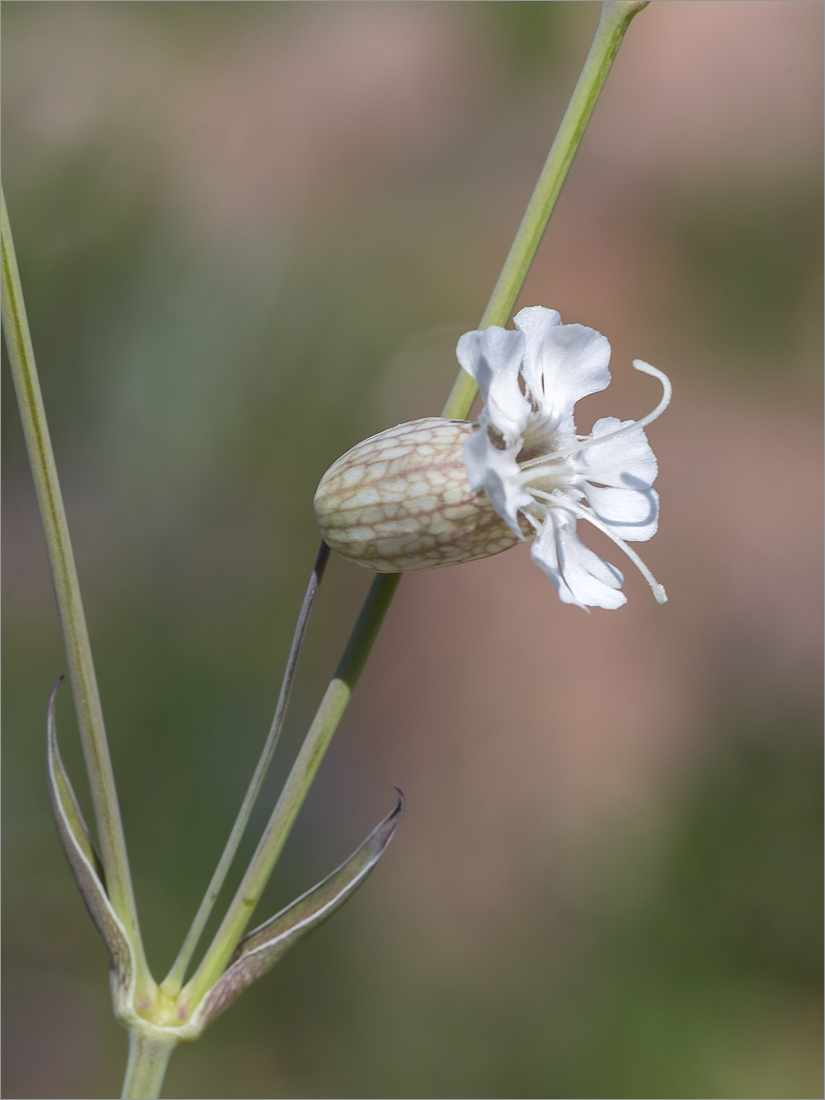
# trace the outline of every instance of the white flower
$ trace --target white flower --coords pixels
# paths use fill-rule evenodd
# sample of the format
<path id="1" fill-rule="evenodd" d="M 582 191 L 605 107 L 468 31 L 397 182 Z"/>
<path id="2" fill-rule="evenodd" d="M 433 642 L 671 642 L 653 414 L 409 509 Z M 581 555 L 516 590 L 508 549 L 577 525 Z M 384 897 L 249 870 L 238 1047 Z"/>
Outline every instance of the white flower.
<path id="1" fill-rule="evenodd" d="M 562 601 L 584 607 L 617 608 L 626 602 L 622 573 L 578 540 L 576 521 L 584 518 L 614 541 L 643 573 L 658 603 L 666 602 L 666 593 L 627 542 L 651 539 L 658 526 L 659 495 L 652 488 L 658 465 L 642 428 L 660 415 L 670 401 L 671 387 L 666 375 L 638 359 L 633 367 L 659 379 L 665 392 L 657 408 L 639 421 L 620 421 L 612 416 L 598 420 L 589 436 L 577 435 L 572 409 L 580 398 L 608 387 L 610 347 L 606 338 L 594 330 L 577 324 L 562 325 L 559 313 L 539 306 L 522 309 L 515 317 L 515 331 L 496 326 L 462 335 L 456 350 L 460 364 L 477 382 L 485 404 L 474 433 L 464 442 L 464 458 L 472 489 L 483 488 L 510 529 L 522 539 L 532 537 L 531 556 L 553 582 Z"/>

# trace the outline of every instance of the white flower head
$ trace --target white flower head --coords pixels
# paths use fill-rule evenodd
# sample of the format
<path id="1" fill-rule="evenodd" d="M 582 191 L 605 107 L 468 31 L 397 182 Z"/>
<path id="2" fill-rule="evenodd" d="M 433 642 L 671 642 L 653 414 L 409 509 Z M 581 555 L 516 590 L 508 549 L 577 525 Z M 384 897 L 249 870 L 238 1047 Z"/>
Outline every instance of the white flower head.
<path id="1" fill-rule="evenodd" d="M 653 486 L 658 465 L 643 427 L 658 417 L 670 401 L 671 387 L 666 375 L 638 359 L 633 367 L 660 380 L 665 393 L 655 409 L 639 421 L 621 421 L 613 416 L 596 421 L 589 437 L 576 433 L 573 411 L 577 400 L 609 386 L 610 346 L 606 338 L 594 330 L 577 324 L 562 324 L 559 312 L 541 307 L 523 308 L 514 319 L 515 331 L 496 326 L 462 335 L 456 351 L 460 364 L 477 382 L 485 404 L 475 430 L 464 443 L 464 459 L 472 489 L 484 488 L 496 510 L 519 539 L 534 537 L 530 554 L 554 584 L 562 601 L 583 607 L 617 608 L 626 602 L 621 572 L 579 541 L 576 526 L 579 519 L 587 520 L 617 544 L 645 576 L 658 603 L 664 603 L 667 594 L 627 542 L 649 540 L 657 530 L 659 501 Z"/>

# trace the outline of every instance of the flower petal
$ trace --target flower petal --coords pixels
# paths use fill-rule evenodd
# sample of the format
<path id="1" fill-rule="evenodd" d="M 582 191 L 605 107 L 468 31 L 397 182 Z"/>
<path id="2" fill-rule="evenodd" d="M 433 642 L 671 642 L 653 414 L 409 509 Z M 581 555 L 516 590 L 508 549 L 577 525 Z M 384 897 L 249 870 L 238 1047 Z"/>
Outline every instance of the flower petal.
<path id="1" fill-rule="evenodd" d="M 518 483 L 519 469 L 516 460 L 518 445 L 501 451 L 490 441 L 486 427 L 481 426 L 465 440 L 463 453 L 471 487 L 475 489 L 484 488 L 497 512 L 520 539 L 524 537 L 520 529 L 518 513 L 519 508 L 533 504 L 533 498 Z"/>
<path id="2" fill-rule="evenodd" d="M 558 312 L 542 307 L 527 307 L 514 317 L 516 328 L 523 333 L 526 342 L 525 361 L 522 374 L 534 400 L 538 405 L 541 418 L 572 432 L 573 405 L 581 398 L 604 389 L 609 385 L 611 376 L 609 371 L 610 345 L 606 338 L 594 330 L 578 324 L 562 325 Z"/>
<path id="3" fill-rule="evenodd" d="M 575 455 L 575 462 L 580 471 L 588 481 L 617 488 L 640 489 L 649 488 L 655 480 L 658 472 L 657 460 L 648 442 L 644 429 L 628 430 L 622 434 L 588 446 Z M 590 439 L 595 441 L 604 436 L 609 436 L 621 429 L 630 427 L 634 421 L 621 421 L 613 416 L 595 421 Z"/>
<path id="4" fill-rule="evenodd" d="M 478 330 L 464 334 L 457 344 L 457 357 L 462 368 L 476 380 L 485 405 L 481 419 L 490 422 L 503 436 L 510 445 L 520 439 L 531 413 L 530 404 L 522 392 L 519 382 L 519 374 L 524 355 L 524 338 L 521 333 L 498 326 L 492 326 L 484 330 Z"/>
<path id="5" fill-rule="evenodd" d="M 655 534 L 658 526 L 659 500 L 658 495 L 654 489 L 641 490 L 597 487 L 586 483 L 584 488 L 587 499 L 596 517 L 611 530 L 613 534 L 626 541 L 647 541 Z"/>
<path id="6" fill-rule="evenodd" d="M 618 569 L 606 562 L 581 542 L 576 533 L 576 517 L 557 511 L 549 511 L 546 520 L 531 546 L 531 557 L 543 570 L 555 586 L 561 601 L 586 608 L 591 605 L 613 610 L 626 603 L 626 597 L 618 590 L 623 582 L 623 575 Z"/>

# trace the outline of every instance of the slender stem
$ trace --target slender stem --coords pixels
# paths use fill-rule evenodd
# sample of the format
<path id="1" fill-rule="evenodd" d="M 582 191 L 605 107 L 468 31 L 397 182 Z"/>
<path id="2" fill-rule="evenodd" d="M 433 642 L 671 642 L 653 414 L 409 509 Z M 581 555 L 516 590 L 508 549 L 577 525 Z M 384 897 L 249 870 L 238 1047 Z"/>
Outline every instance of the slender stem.
<path id="1" fill-rule="evenodd" d="M 160 1095 L 161 1088 L 170 1057 L 179 1042 L 174 1036 L 146 1027 L 129 1029 L 129 1055 L 122 1093 L 122 1100 L 156 1100 Z"/>
<path id="2" fill-rule="evenodd" d="M 233 861 L 279 739 L 294 680 L 295 673 L 311 613 L 318 593 L 330 552 L 326 543 L 322 541 L 299 614 L 272 724 L 260 757 L 227 843 L 199 908 L 174 964 L 161 986 L 161 990 L 172 997 L 181 990 L 186 970 Z"/>
<path id="3" fill-rule="evenodd" d="M 400 574 L 380 575 L 374 580 L 338 667 L 326 692 L 250 865 L 221 925 L 194 976 L 181 992 L 180 1004 L 193 1008 L 221 974 L 252 914 L 354 689 L 400 580 Z M 604 4 L 594 40 L 557 136 L 504 267 L 479 327 L 506 323 L 531 264 L 573 158 L 630 20 L 648 1 L 610 0 Z M 445 417 L 463 418 L 468 414 L 476 393 L 475 383 L 462 371 L 442 412 Z"/>
<path id="4" fill-rule="evenodd" d="M 615 0 L 603 4 L 594 39 L 568 106 L 498 280 L 479 324 L 480 329 L 495 325 L 506 325 L 534 258 L 610 69 L 632 18 L 648 1 Z M 442 415 L 459 419 L 467 418 L 477 392 L 477 383 L 463 369 L 459 373 Z"/>
<path id="5" fill-rule="evenodd" d="M 220 975 L 240 938 L 258 901 L 345 709 L 400 580 L 400 574 L 383 574 L 375 578 L 334 676 L 328 687 L 246 874 L 200 967 L 181 994 L 181 1002 L 194 1007 Z"/>
<path id="6" fill-rule="evenodd" d="M 138 963 L 138 994 L 154 989 L 142 946 L 122 824 L 73 553 L 37 372 L 6 204 L 2 196 L 2 322 L 47 549 L 65 645 L 79 729 L 92 796 L 108 896 L 129 937 Z"/>

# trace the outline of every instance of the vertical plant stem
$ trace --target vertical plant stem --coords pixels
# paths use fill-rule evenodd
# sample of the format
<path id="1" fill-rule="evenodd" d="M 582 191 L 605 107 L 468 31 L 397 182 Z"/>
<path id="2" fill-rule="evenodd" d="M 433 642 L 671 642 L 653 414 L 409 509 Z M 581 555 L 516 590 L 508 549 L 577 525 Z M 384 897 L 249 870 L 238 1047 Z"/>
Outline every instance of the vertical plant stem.
<path id="1" fill-rule="evenodd" d="M 63 635 L 84 757 L 90 785 L 108 896 L 129 937 L 135 952 L 139 994 L 155 988 L 145 961 L 129 869 L 126 847 L 74 558 L 39 383 L 5 200 L 2 196 L 2 323 L 47 549 Z"/>
<path id="2" fill-rule="evenodd" d="M 191 1011 L 221 974 L 250 919 L 344 711 L 400 581 L 400 573 L 376 576 L 335 674 L 325 694 L 261 840 L 228 911 L 196 973 L 180 994 L 181 1001 Z M 630 21 L 649 0 L 609 0 L 603 4 L 595 36 L 571 100 L 501 274 L 479 325 L 505 324 L 530 267 L 576 151 Z M 478 388 L 462 370 L 444 408 L 444 417 L 463 418 L 469 413 Z"/>
<path id="3" fill-rule="evenodd" d="M 298 618 L 284 674 L 273 721 L 260 757 L 229 838 L 200 906 L 173 966 L 161 986 L 162 993 L 173 997 L 180 991 L 187 968 L 232 863 L 277 744 L 288 705 L 297 665 L 311 614 L 330 553 L 329 547 L 322 540 Z"/>
<path id="4" fill-rule="evenodd" d="M 122 1100 L 158 1100 L 161 1088 L 169 1060 L 178 1043 L 176 1038 L 157 1029 L 145 1028 L 132 1028 L 129 1033 L 129 1055 L 122 1093 Z"/>

